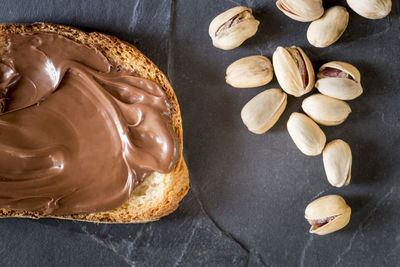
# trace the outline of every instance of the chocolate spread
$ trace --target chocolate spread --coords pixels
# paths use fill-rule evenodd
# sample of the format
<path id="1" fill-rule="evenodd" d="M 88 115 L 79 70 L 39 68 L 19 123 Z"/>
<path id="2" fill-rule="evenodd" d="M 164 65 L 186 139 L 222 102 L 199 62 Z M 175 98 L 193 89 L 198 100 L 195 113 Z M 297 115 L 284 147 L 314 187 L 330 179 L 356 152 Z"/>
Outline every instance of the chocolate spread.
<path id="1" fill-rule="evenodd" d="M 169 173 L 179 157 L 179 144 L 172 127 L 170 107 L 164 92 L 157 84 L 147 79 L 137 77 L 134 72 L 122 70 L 94 48 L 79 44 L 60 35 L 48 33 L 33 33 L 29 34 L 7 34 L 8 46 L 0 61 L 0 207 L 18 210 L 36 211 L 44 214 L 63 215 L 110 210 L 119 206 L 128 200 L 133 189 L 152 172 Z"/>

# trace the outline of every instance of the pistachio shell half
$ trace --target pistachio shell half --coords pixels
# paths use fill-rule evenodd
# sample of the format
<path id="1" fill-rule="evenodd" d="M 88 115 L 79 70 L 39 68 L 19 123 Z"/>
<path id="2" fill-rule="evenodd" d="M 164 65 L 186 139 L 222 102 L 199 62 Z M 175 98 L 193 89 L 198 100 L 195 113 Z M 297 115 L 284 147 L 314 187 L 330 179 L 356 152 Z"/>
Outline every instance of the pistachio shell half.
<path id="1" fill-rule="evenodd" d="M 357 13 L 361 16 L 362 16 L 369 19 L 380 19 L 385 17 L 390 13 L 392 6 L 392 1 L 390 0 L 347 0 L 348 5 Z"/>
<path id="2" fill-rule="evenodd" d="M 299 21 L 303 22 L 307 22 L 312 21 L 317 19 L 323 15 L 324 11 L 322 4 L 322 0 L 277 0 L 276 5 L 284 14 L 293 19 Z"/>
<path id="3" fill-rule="evenodd" d="M 326 136 L 317 124 L 311 119 L 305 115 L 301 113 L 295 112 L 291 114 L 287 123 L 287 128 L 290 135 L 297 147 L 306 155 L 313 156 L 321 154 L 326 142 Z"/>
<path id="4" fill-rule="evenodd" d="M 295 46 L 284 48 L 279 46 L 276 50 L 273 55 L 273 65 L 276 76 L 280 85 L 285 92 L 289 94 L 293 95 L 297 97 L 301 96 L 311 91 L 314 85 L 315 80 L 315 76 L 313 67 L 309 59 L 306 55 L 301 48 Z"/>
<path id="5" fill-rule="evenodd" d="M 320 235 L 325 235 L 336 231 L 341 229 L 347 225 L 350 220 L 351 212 L 351 208 L 347 205 L 345 201 L 341 196 L 337 195 L 328 195 L 317 199 L 313 201 L 306 207 L 305 212 L 305 217 L 311 226 L 309 232 Z"/>
<path id="6" fill-rule="evenodd" d="M 234 62 L 227 68 L 226 73 L 226 82 L 230 85 L 234 87 L 241 88 L 249 88 L 262 86 L 268 84 L 272 80 L 273 76 L 273 68 L 270 60 L 263 56 L 248 56 L 240 59 Z"/>
<path id="7" fill-rule="evenodd" d="M 324 64 L 319 70 L 318 79 L 315 86 L 322 94 L 335 98 L 343 100 L 351 100 L 356 98 L 362 94 L 363 90 L 360 81 L 360 74 L 358 70 L 352 65 L 345 62 L 334 61 Z"/>
<path id="8" fill-rule="evenodd" d="M 338 139 L 334 140 L 327 144 L 323 151 L 323 161 L 325 170 L 329 183 L 334 186 L 339 187 L 345 186 L 349 184 L 351 178 L 352 156 L 351 150 L 349 145 L 342 140 Z"/>
<path id="9" fill-rule="evenodd" d="M 309 26 L 307 33 L 307 38 L 310 44 L 316 47 L 326 47 L 332 44 L 337 41 L 344 32 L 347 27 L 349 18 L 349 14 L 345 7 L 339 6 L 335 6 L 326 10 L 323 16 L 317 20 L 313 21 Z"/>
<path id="10" fill-rule="evenodd" d="M 287 96 L 282 90 L 278 89 L 270 89 L 264 91 L 253 98 L 244 106 L 241 112 L 241 117 L 243 122 L 251 132 L 258 134 L 264 133 L 270 129 L 278 120 L 285 108 L 287 103 Z"/>
<path id="11" fill-rule="evenodd" d="M 209 34 L 212 40 L 215 47 L 225 50 L 229 50 L 238 47 L 247 39 L 253 36 L 257 32 L 259 21 L 255 19 L 252 13 L 251 9 L 243 6 L 239 6 L 230 9 L 222 13 L 213 19 L 209 26 Z"/>
<path id="12" fill-rule="evenodd" d="M 332 126 L 341 124 L 348 116 L 351 112 L 351 108 L 346 102 L 327 96 L 320 94 L 314 94 L 304 99 L 302 104 L 302 108 L 306 114 L 319 124 L 327 126 Z"/>

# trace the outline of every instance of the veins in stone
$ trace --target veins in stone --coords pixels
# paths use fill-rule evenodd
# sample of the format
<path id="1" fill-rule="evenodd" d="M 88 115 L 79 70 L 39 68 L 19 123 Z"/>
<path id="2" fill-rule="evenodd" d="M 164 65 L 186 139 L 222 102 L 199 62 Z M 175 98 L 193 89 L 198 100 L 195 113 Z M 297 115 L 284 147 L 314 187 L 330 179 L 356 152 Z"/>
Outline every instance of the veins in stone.
<path id="1" fill-rule="evenodd" d="M 123 260 L 130 266 L 135 266 L 136 264 L 134 260 L 129 259 L 126 255 L 129 255 L 133 251 L 135 242 L 138 237 L 137 237 L 131 242 L 127 242 L 124 240 L 128 245 L 126 246 L 128 251 L 125 255 L 124 255 L 118 251 L 118 250 L 111 242 L 105 241 L 101 239 L 94 234 L 93 234 L 88 231 L 86 226 L 74 221 L 85 234 L 87 235 L 94 241 L 100 245 L 112 251 L 115 255 Z"/>
<path id="2" fill-rule="evenodd" d="M 187 252 L 188 247 L 189 245 L 192 241 L 194 235 L 197 229 L 197 227 L 194 227 L 191 232 L 190 235 L 187 239 L 183 246 L 181 253 L 176 261 L 173 266 L 174 267 L 175 267 L 179 266 L 182 261 L 182 260 L 184 256 Z"/>
<path id="3" fill-rule="evenodd" d="M 301 255 L 300 262 L 300 267 L 304 267 L 305 266 L 304 264 L 306 256 L 306 252 L 307 250 L 311 245 L 314 238 L 314 235 L 310 234 L 309 238 L 306 243 L 304 247 L 303 248 Z"/>
<path id="4" fill-rule="evenodd" d="M 132 13 L 131 20 L 129 26 L 130 29 L 132 29 L 136 27 L 139 16 L 138 15 L 138 6 L 140 5 L 141 1 L 136 1 L 136 3 L 134 5 Z"/>
<path id="5" fill-rule="evenodd" d="M 198 197 L 198 192 L 196 187 L 192 182 L 191 186 L 191 190 L 193 194 L 194 197 L 198 203 L 200 207 L 200 209 L 208 218 L 221 233 L 228 238 L 240 246 L 242 250 L 244 250 L 247 254 L 247 266 L 249 265 L 250 257 L 251 254 L 253 253 L 257 255 L 261 263 L 265 266 L 267 266 L 262 258 L 262 256 L 253 249 L 249 248 L 242 242 L 230 233 L 221 227 L 216 221 L 206 210 L 199 196 Z"/>
<path id="6" fill-rule="evenodd" d="M 376 204 L 370 211 L 365 218 L 361 223 L 356 231 L 352 236 L 348 244 L 342 252 L 338 256 L 336 261 L 333 266 L 338 266 L 341 262 L 346 254 L 350 252 L 353 247 L 353 243 L 358 234 L 362 234 L 363 230 L 364 227 L 368 225 L 368 224 L 373 218 L 373 216 L 377 210 L 390 196 L 393 192 L 394 191 L 394 187 L 392 187 L 387 193 L 376 202 Z"/>

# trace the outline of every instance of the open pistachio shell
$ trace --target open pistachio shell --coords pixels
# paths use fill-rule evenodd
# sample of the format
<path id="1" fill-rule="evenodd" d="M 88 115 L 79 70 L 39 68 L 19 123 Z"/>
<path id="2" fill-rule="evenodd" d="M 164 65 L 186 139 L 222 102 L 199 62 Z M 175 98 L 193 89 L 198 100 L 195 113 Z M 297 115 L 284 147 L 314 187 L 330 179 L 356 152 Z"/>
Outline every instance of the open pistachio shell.
<path id="1" fill-rule="evenodd" d="M 313 201 L 306 207 L 305 212 L 305 217 L 311 225 L 309 232 L 320 235 L 325 235 L 336 231 L 341 229 L 347 225 L 350 220 L 351 212 L 351 208 L 347 205 L 345 201 L 341 196 L 337 195 L 328 195 L 319 198 Z"/>
<path id="2" fill-rule="evenodd" d="M 348 5 L 357 13 L 362 16 L 369 19 L 380 19 L 385 17 L 390 13 L 392 6 L 392 1 L 390 0 L 347 0 Z"/>
<path id="3" fill-rule="evenodd" d="M 209 26 L 209 34 L 212 40 L 215 47 L 225 50 L 233 49 L 239 46 L 247 39 L 253 36 L 257 32 L 259 21 L 255 19 L 252 13 L 251 9 L 243 6 L 239 6 L 230 9 L 222 13 L 213 19 Z"/>
<path id="4" fill-rule="evenodd" d="M 278 46 L 273 55 L 273 65 L 276 76 L 280 85 L 285 92 L 289 94 L 293 95 L 297 97 L 301 96 L 311 91 L 314 86 L 315 78 L 314 70 L 310 60 L 301 48 L 293 46 L 285 48 Z"/>
<path id="5" fill-rule="evenodd" d="M 329 183 L 334 186 L 339 187 L 345 186 L 349 184 L 351 178 L 352 156 L 351 150 L 349 145 L 345 142 L 339 139 L 334 140 L 327 144 L 323 151 L 323 161 L 325 170 Z"/>
<path id="6" fill-rule="evenodd" d="M 285 108 L 287 103 L 287 96 L 282 90 L 278 89 L 269 89 L 257 95 L 248 102 L 243 108 L 241 112 L 241 117 L 243 122 L 251 132 L 258 134 L 264 133 L 270 129 L 278 120 Z"/>
<path id="7" fill-rule="evenodd" d="M 351 76 L 351 80 L 352 79 L 359 83 L 361 81 L 360 74 L 360 73 L 356 67 L 346 62 L 337 61 L 334 61 L 326 63 L 320 67 L 319 72 L 317 78 L 322 78 L 326 77 L 323 72 L 327 69 L 329 68 L 338 70 L 342 72 L 343 73 L 337 73 L 336 77 L 337 76 L 342 77 L 347 75 Z"/>
<path id="8" fill-rule="evenodd" d="M 302 107 L 305 113 L 315 121 L 321 125 L 330 126 L 338 125 L 342 123 L 348 116 L 351 112 L 351 108 L 346 102 L 327 96 L 320 94 L 315 94 L 310 96 L 303 100 Z"/>
<path id="9" fill-rule="evenodd" d="M 356 98 L 362 94 L 363 90 L 360 81 L 360 74 L 358 70 L 352 65 L 348 63 L 344 62 L 334 61 L 325 64 L 321 67 L 317 76 L 319 78 L 314 86 L 323 94 L 335 98 L 343 100 L 351 100 Z"/>
<path id="10" fill-rule="evenodd" d="M 323 16 L 317 20 L 313 21 L 309 26 L 307 33 L 307 39 L 313 46 L 322 48 L 330 45 L 337 41 L 344 32 L 347 27 L 349 18 L 349 14 L 345 7 L 339 6 L 335 6 L 326 10 Z"/>
<path id="11" fill-rule="evenodd" d="M 293 19 L 299 21 L 303 22 L 307 22 L 312 21 L 317 19 L 323 15 L 324 11 L 322 4 L 322 0 L 277 0 L 276 5 L 284 14 Z"/>
<path id="12" fill-rule="evenodd" d="M 226 73 L 226 82 L 230 85 L 234 87 L 241 88 L 249 88 L 262 86 L 268 84 L 272 80 L 273 76 L 273 68 L 270 60 L 263 56 L 248 56 L 240 59 L 234 62 L 227 68 Z"/>
<path id="13" fill-rule="evenodd" d="M 318 125 L 311 119 L 305 115 L 301 113 L 295 112 L 291 114 L 287 123 L 287 128 L 290 135 L 296 145 L 305 155 L 314 156 L 321 154 L 326 142 L 326 136 Z"/>

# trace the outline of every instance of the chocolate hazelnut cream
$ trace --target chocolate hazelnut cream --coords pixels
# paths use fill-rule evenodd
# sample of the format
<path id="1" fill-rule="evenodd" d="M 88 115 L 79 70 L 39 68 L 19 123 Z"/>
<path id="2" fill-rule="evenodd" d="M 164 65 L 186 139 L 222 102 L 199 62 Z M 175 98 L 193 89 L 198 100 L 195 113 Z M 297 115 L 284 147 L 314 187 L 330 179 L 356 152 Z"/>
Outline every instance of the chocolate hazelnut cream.
<path id="1" fill-rule="evenodd" d="M 0 88 L 1 96 L 0 131 L 0 207 L 17 210 L 36 211 L 42 214 L 63 215 L 105 211 L 118 207 L 128 200 L 134 188 L 153 172 L 169 173 L 179 158 L 179 143 L 173 130 L 169 104 L 163 90 L 154 82 L 137 76 L 134 72 L 122 70 L 94 48 L 79 44 L 60 35 L 48 33 L 31 33 L 29 34 L 8 34 L 6 51 L 0 58 Z"/>

